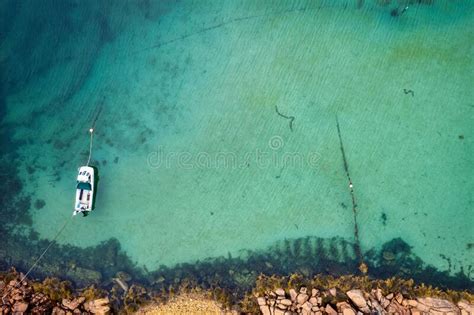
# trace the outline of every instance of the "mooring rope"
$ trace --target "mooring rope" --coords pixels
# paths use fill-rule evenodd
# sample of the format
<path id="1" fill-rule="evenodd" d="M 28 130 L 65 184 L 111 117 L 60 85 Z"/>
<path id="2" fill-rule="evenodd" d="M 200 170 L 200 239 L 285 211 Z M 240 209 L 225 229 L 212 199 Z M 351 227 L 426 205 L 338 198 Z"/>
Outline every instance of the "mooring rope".
<path id="1" fill-rule="evenodd" d="M 36 260 L 24 276 L 20 279 L 19 284 L 21 284 L 37 265 L 39 262 L 57 239 L 63 231 L 74 216 L 71 216 L 70 218 L 66 220 L 62 227 L 59 230 L 54 237 L 50 242 L 46 248 Z M 2 300 L 3 304 L 6 304 L 4 299 L 16 286 L 16 285 L 11 288 L 2 296 Z"/>
<path id="2" fill-rule="evenodd" d="M 45 255 L 50 248 L 61 234 L 74 216 L 73 214 L 70 219 L 66 220 L 65 222 L 45 249 L 26 273 L 20 280 L 18 284 L 21 284 L 33 270 Z M 90 139 L 89 154 L 86 166 L 89 166 L 91 158 L 92 153 L 93 139 L 93 134 L 96 123 L 99 116 L 102 110 L 101 106 L 96 113 L 92 123 L 92 126 L 89 130 L 90 134 Z M 6 304 L 4 298 L 18 285 L 14 285 L 16 286 L 11 287 L 7 292 L 3 294 L 2 299 L 3 304 Z"/>
<path id="3" fill-rule="evenodd" d="M 93 139 L 93 135 L 94 129 L 92 128 L 89 129 L 90 135 L 90 139 L 89 154 L 88 159 L 86 165 L 89 166 L 92 152 Z"/>
<path id="4" fill-rule="evenodd" d="M 103 107 L 101 104 L 95 111 L 94 117 L 92 121 L 92 125 L 90 129 L 89 128 L 90 138 L 89 154 L 88 159 L 86 165 L 89 166 L 91 158 L 93 142 L 93 135 L 97 121 L 102 111 Z"/>

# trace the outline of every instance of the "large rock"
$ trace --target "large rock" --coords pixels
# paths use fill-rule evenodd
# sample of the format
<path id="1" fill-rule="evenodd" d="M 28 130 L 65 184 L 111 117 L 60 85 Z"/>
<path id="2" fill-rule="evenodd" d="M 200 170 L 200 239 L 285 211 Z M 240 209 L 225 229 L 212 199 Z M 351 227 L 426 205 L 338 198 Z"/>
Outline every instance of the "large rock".
<path id="1" fill-rule="evenodd" d="M 261 305 L 260 308 L 260 312 L 261 310 L 262 315 L 271 315 L 270 309 L 269 306 L 265 305 Z"/>
<path id="2" fill-rule="evenodd" d="M 261 306 L 268 304 L 266 302 L 266 301 L 265 297 L 258 297 L 257 300 L 258 305 Z"/>
<path id="3" fill-rule="evenodd" d="M 109 299 L 107 298 L 100 298 L 102 299 L 97 299 L 89 302 L 85 304 L 85 309 L 90 312 L 94 314 L 104 315 L 109 314 L 110 310 L 109 303 Z"/>
<path id="4" fill-rule="evenodd" d="M 338 304 L 337 302 L 337 307 L 338 311 L 344 315 L 356 315 L 356 311 L 348 304 L 350 303 L 344 302 L 339 302 Z"/>
<path id="5" fill-rule="evenodd" d="M 288 308 L 288 306 L 281 304 L 277 304 L 277 306 L 275 306 L 279 309 L 283 310 L 287 310 Z"/>
<path id="6" fill-rule="evenodd" d="M 350 308 L 345 308 L 342 312 L 343 315 L 356 315 L 356 313 L 354 309 Z M 360 313 L 359 311 L 358 313 Z"/>
<path id="7" fill-rule="evenodd" d="M 307 300 L 308 302 L 309 297 L 308 294 L 304 293 L 300 293 L 302 294 L 298 294 L 297 299 L 296 297 L 297 302 L 299 305 L 303 305 Z"/>
<path id="8" fill-rule="evenodd" d="M 54 315 L 66 315 L 66 312 L 62 309 L 58 307 L 54 307 L 51 314 Z"/>
<path id="9" fill-rule="evenodd" d="M 282 304 L 286 306 L 290 306 L 292 305 L 292 301 L 289 299 L 283 299 L 279 302 Z"/>
<path id="10" fill-rule="evenodd" d="M 351 290 L 346 292 L 346 294 L 351 300 L 358 308 L 360 310 L 365 313 L 370 313 L 370 309 L 368 308 L 367 301 L 365 300 L 363 292 L 361 290 L 355 289 L 356 290 Z"/>
<path id="11" fill-rule="evenodd" d="M 381 305 L 384 309 L 388 308 L 388 307 L 390 304 L 390 300 L 382 296 L 380 303 Z"/>
<path id="12" fill-rule="evenodd" d="M 409 299 L 408 301 L 407 299 L 407 304 L 411 307 L 412 307 L 416 308 L 418 304 L 419 303 L 415 300 L 413 300 Z"/>
<path id="13" fill-rule="evenodd" d="M 371 309 L 376 311 L 378 315 L 379 314 L 382 315 L 388 313 L 385 310 L 377 300 L 373 298 L 370 298 L 371 305 Z"/>
<path id="14" fill-rule="evenodd" d="M 309 303 L 311 303 L 313 305 L 318 305 L 318 299 L 316 297 L 312 297 L 309 299 Z"/>
<path id="15" fill-rule="evenodd" d="M 403 303 L 403 295 L 401 293 L 397 293 L 395 297 L 395 301 L 396 300 L 398 304 L 402 305 Z"/>
<path id="16" fill-rule="evenodd" d="M 63 299 L 62 301 L 62 305 L 68 309 L 71 310 L 77 309 L 85 300 L 85 298 L 84 297 L 80 297 L 72 300 L 67 299 Z"/>
<path id="17" fill-rule="evenodd" d="M 285 315 L 285 311 L 284 310 L 276 309 L 275 308 L 274 315 Z"/>
<path id="18" fill-rule="evenodd" d="M 388 313 L 390 314 L 409 315 L 410 315 L 410 313 L 409 309 L 404 307 L 398 303 L 394 298 L 390 303 L 387 309 Z"/>
<path id="19" fill-rule="evenodd" d="M 327 304 L 325 310 L 325 312 L 329 315 L 337 315 L 337 311 L 333 309 L 335 308 L 331 307 L 331 305 Z"/>
<path id="20" fill-rule="evenodd" d="M 312 310 L 312 304 L 308 302 L 305 302 L 302 307 L 301 312 L 304 315 L 310 315 Z"/>
<path id="21" fill-rule="evenodd" d="M 25 313 L 28 308 L 28 303 L 24 302 L 16 302 L 13 307 L 13 312 L 16 313 L 21 314 Z"/>
<path id="22" fill-rule="evenodd" d="M 428 298 L 418 298 L 418 303 L 417 308 L 422 311 L 424 312 L 428 312 L 433 313 L 437 312 L 449 314 L 458 314 L 459 310 L 454 304 L 447 300 L 436 298 L 432 298 L 426 297 Z"/>
<path id="23" fill-rule="evenodd" d="M 474 305 L 464 300 L 462 300 L 457 304 L 460 309 L 461 309 L 461 313 L 474 314 Z"/>
<path id="24" fill-rule="evenodd" d="M 285 291 L 281 288 L 279 288 L 275 290 L 275 293 L 279 296 L 285 296 Z"/>
<path id="25" fill-rule="evenodd" d="M 448 312 L 445 312 L 433 310 L 432 310 L 428 313 L 431 315 L 458 315 L 461 313 L 452 311 Z"/>
<path id="26" fill-rule="evenodd" d="M 296 298 L 298 294 L 296 291 L 297 290 L 291 289 L 289 291 L 290 297 L 292 301 L 296 301 Z"/>
<path id="27" fill-rule="evenodd" d="M 378 302 L 381 302 L 383 297 L 382 290 L 379 288 L 375 289 L 377 290 L 372 290 Z"/>

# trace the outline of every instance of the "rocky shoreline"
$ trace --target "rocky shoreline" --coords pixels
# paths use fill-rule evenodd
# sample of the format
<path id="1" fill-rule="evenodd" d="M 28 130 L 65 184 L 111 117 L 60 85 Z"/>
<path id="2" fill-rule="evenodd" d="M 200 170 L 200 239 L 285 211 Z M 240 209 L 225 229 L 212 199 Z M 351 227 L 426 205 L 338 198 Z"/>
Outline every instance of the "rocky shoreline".
<path id="1" fill-rule="evenodd" d="M 390 278 L 383 280 L 370 278 L 366 276 L 357 276 L 349 275 L 337 277 L 319 275 L 309 279 L 297 274 L 286 277 L 270 276 L 261 275 L 257 281 L 251 297 L 247 300 L 247 308 L 264 315 L 290 315 L 294 314 L 315 315 L 339 315 L 384 314 L 417 315 L 427 314 L 444 315 L 465 315 L 474 314 L 474 296 L 471 291 L 456 291 L 447 289 L 443 290 L 422 284 L 415 284 L 412 279 Z M 256 305 L 251 304 L 256 300 Z"/>
<path id="2" fill-rule="evenodd" d="M 58 315 L 75 314 L 108 314 L 111 310 L 109 296 L 97 298 L 100 293 L 92 288 L 83 291 L 81 295 L 73 295 L 69 287 L 67 282 L 62 282 L 57 279 L 52 278 L 48 278 L 41 282 L 36 282 L 25 279 L 23 281 L 23 274 L 13 271 L 0 278 L 0 291 L 2 298 L 0 302 L 0 314 L 54 314 Z"/>
<path id="3" fill-rule="evenodd" d="M 287 291 L 281 288 L 274 290 L 263 296 L 257 297 L 257 301 L 262 315 L 289 315 L 293 314 L 314 315 L 321 315 L 325 314 L 332 315 L 386 314 L 415 315 L 429 314 L 442 315 L 465 315 L 474 314 L 474 304 L 466 300 L 460 300 L 456 304 L 446 299 L 428 297 L 408 298 L 399 292 L 385 294 L 380 288 L 372 289 L 370 293 L 357 289 L 353 289 L 346 292 L 340 292 L 335 288 L 322 291 L 314 288 L 310 290 L 303 286 L 298 291 L 292 288 Z M 331 300 L 340 300 L 337 302 L 327 302 L 328 298 Z"/>
<path id="4" fill-rule="evenodd" d="M 179 312 L 189 314 L 240 314 L 289 315 L 293 314 L 316 315 L 403 314 L 410 315 L 435 314 L 464 315 L 474 314 L 474 295 L 467 291 L 442 290 L 421 284 L 416 286 L 413 281 L 396 278 L 382 280 L 370 279 L 366 276 L 355 276 L 349 275 L 337 277 L 318 275 L 310 280 L 296 273 L 286 277 L 260 275 L 251 292 L 247 292 L 244 298 L 236 303 L 228 304 L 229 297 L 224 294 L 217 295 L 211 291 L 195 286 L 182 287 L 178 290 L 173 289 L 158 291 L 147 289 L 136 284 L 129 284 L 123 279 L 118 278 L 121 290 L 119 295 L 115 285 L 110 291 L 91 286 L 80 289 L 74 289 L 70 282 L 48 277 L 42 281 L 24 279 L 24 275 L 11 268 L 10 272 L 0 273 L 0 293 L 3 298 L 0 302 L 0 314 L 54 314 L 61 315 L 84 314 L 175 314 Z"/>

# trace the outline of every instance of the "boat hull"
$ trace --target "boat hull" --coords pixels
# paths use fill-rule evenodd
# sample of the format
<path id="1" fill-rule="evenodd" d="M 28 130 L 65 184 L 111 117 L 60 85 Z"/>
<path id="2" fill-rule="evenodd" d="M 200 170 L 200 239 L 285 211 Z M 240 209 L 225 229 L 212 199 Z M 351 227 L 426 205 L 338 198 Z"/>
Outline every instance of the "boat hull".
<path id="1" fill-rule="evenodd" d="M 96 168 L 89 166 L 83 166 L 79 168 L 77 180 L 76 194 L 74 211 L 73 214 L 75 215 L 79 213 L 86 215 L 94 209 L 95 203 L 96 179 Z"/>

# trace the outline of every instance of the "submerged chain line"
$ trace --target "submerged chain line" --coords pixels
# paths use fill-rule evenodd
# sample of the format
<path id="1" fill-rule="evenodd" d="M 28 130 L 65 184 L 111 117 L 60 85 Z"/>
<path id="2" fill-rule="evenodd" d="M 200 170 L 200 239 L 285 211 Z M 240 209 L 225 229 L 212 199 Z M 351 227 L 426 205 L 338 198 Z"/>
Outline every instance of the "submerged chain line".
<path id="1" fill-rule="evenodd" d="M 158 42 L 157 44 L 143 48 L 139 50 L 132 52 L 133 55 L 146 51 L 154 49 L 158 49 L 164 46 L 187 39 L 187 38 L 216 29 L 226 26 L 233 23 L 249 20 L 267 17 L 272 16 L 276 16 L 281 15 L 286 13 L 299 12 L 303 12 L 307 10 L 307 8 L 298 8 L 294 9 L 289 9 L 271 13 L 266 13 L 258 15 L 246 16 L 234 18 L 223 22 L 200 29 L 194 32 L 185 34 L 179 37 L 162 42 Z"/>
<path id="2" fill-rule="evenodd" d="M 340 145 L 344 167 L 345 172 L 348 180 L 352 203 L 352 207 L 354 222 L 354 229 L 355 247 L 354 245 L 355 252 L 360 264 L 362 270 L 362 265 L 364 264 L 361 249 L 359 238 L 359 232 L 357 220 L 357 205 L 354 190 L 349 171 L 349 169 L 346 157 L 341 134 L 340 127 L 337 115 L 336 116 L 336 123 L 337 129 Z"/>
<path id="3" fill-rule="evenodd" d="M 71 217 L 67 219 L 61 228 L 50 242 L 46 248 L 36 260 L 34 263 L 27 272 L 20 280 L 18 284 L 21 284 L 32 271 L 50 248 L 57 239 L 59 236 L 63 231 L 74 216 L 71 216 Z M 3 304 L 6 304 L 4 299 L 16 286 L 16 285 L 11 288 L 2 296 L 2 300 Z"/>

